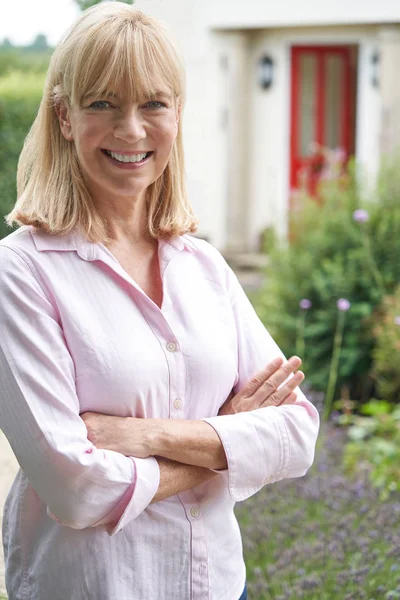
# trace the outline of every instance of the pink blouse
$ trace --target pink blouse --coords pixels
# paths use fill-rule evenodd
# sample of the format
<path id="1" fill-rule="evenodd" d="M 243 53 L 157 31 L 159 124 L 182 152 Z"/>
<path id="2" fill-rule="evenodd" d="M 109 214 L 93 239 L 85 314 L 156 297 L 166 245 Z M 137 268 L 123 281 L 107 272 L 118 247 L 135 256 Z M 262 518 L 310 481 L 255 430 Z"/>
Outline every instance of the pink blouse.
<path id="1" fill-rule="evenodd" d="M 231 416 L 215 416 L 233 388 L 236 392 L 280 351 L 256 315 L 238 281 L 218 251 L 206 242 L 186 235 L 158 245 L 164 297 L 161 310 L 143 292 L 104 245 L 90 243 L 78 232 L 55 237 L 30 227 L 22 227 L 0 242 L 0 423 L 21 467 L 12 485 L 4 508 L 3 531 L 7 592 L 13 600 L 238 600 L 246 580 L 240 533 L 233 511 L 235 502 L 247 499 L 266 484 L 286 478 L 303 476 L 312 463 L 319 424 L 318 412 L 299 390 L 296 405 L 266 408 Z M 227 454 L 228 469 L 202 485 L 150 505 L 159 485 L 159 468 L 155 458 L 140 459 L 93 447 L 79 413 L 87 411 L 145 418 L 205 419 L 217 430 Z"/>

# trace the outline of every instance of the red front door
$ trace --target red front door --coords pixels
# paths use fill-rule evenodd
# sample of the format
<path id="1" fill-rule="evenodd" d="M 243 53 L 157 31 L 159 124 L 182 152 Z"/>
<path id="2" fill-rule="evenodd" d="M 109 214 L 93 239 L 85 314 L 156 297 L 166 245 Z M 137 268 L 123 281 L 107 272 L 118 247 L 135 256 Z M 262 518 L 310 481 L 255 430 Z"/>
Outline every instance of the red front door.
<path id="1" fill-rule="evenodd" d="M 291 95 L 291 159 L 290 172 L 291 198 L 295 197 L 297 189 L 305 189 L 312 195 L 316 196 L 318 183 L 323 174 L 326 161 L 324 149 L 336 150 L 336 155 L 344 163 L 354 154 L 355 136 L 356 75 L 357 49 L 353 46 L 297 46 L 292 48 Z"/>

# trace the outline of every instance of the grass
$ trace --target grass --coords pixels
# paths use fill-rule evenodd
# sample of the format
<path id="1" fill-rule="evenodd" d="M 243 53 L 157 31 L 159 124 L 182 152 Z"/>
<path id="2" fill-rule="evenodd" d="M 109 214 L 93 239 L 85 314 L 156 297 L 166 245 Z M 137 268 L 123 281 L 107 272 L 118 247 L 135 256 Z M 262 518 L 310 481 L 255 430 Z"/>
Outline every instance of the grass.
<path id="1" fill-rule="evenodd" d="M 286 480 L 264 488 L 255 496 L 237 507 L 236 513 L 241 524 L 248 577 L 249 599 L 256 600 L 400 600 L 400 494 L 394 494 L 387 502 L 380 502 L 378 493 L 370 487 L 366 472 L 360 472 L 356 478 L 351 480 L 344 475 L 341 465 L 341 453 L 344 439 L 343 431 L 330 427 L 321 433 L 315 465 L 306 477 L 294 480 Z"/>

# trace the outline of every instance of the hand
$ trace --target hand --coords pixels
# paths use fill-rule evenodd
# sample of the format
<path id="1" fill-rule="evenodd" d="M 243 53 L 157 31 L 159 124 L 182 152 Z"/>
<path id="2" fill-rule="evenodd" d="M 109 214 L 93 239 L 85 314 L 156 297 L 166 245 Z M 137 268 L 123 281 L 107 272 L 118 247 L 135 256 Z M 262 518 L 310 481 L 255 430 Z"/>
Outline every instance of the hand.
<path id="1" fill-rule="evenodd" d="M 227 415 L 250 411 L 269 406 L 279 406 L 296 403 L 296 394 L 293 390 L 304 380 L 304 375 L 301 371 L 297 371 L 302 362 L 299 357 L 293 356 L 287 361 L 281 358 L 278 358 L 268 364 L 266 368 L 253 377 L 242 389 L 237 395 L 231 394 L 219 410 L 219 415 Z M 278 390 L 279 386 L 293 373 L 295 374 Z"/>
<path id="2" fill-rule="evenodd" d="M 86 426 L 88 439 L 98 448 L 110 450 L 129 456 L 134 456 L 140 458 L 146 458 L 150 456 L 150 444 L 148 420 L 137 418 L 112 416 L 99 413 L 89 412 L 85 412 L 80 415 Z"/>

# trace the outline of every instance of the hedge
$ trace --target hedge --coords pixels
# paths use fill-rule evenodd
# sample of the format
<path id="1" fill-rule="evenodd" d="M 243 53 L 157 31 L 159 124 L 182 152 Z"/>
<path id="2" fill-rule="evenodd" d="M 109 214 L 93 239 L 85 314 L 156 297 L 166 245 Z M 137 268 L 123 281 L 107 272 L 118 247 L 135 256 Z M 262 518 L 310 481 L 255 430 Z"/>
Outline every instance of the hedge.
<path id="1" fill-rule="evenodd" d="M 0 216 L 0 239 L 9 234 L 11 230 L 4 222 L 4 216 L 10 211 L 16 200 L 16 174 L 18 159 L 25 138 L 36 115 L 40 102 L 45 74 L 31 73 L 13 71 L 0 78 Z"/>

